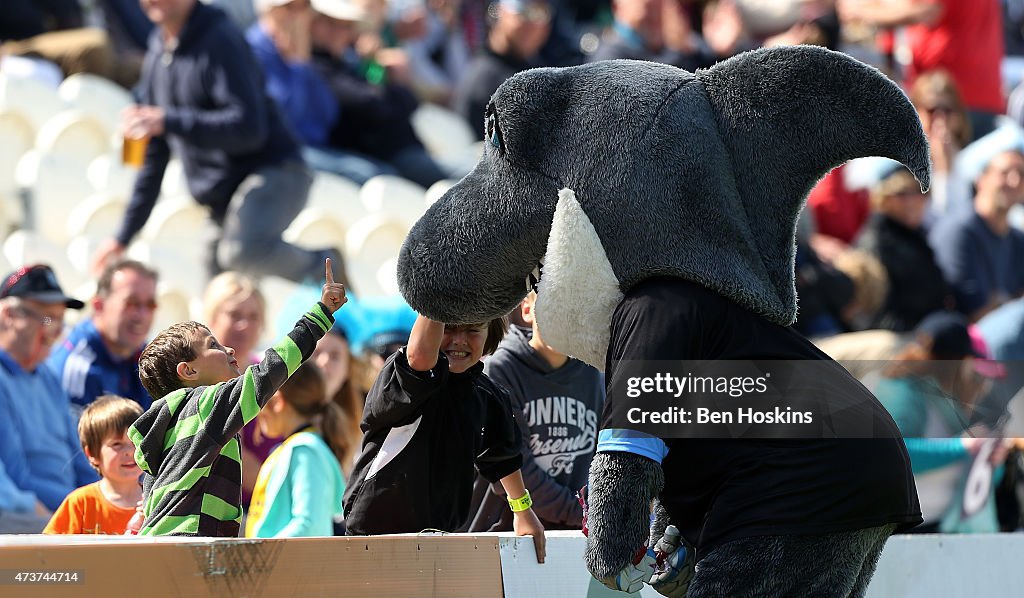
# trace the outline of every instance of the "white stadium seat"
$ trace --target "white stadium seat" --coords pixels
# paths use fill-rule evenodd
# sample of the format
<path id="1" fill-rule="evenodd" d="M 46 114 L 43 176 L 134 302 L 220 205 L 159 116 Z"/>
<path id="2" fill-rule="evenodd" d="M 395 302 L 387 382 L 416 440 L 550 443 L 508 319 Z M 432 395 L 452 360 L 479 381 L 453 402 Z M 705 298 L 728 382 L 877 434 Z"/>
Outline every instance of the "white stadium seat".
<path id="1" fill-rule="evenodd" d="M 60 98 L 56 91 L 40 81 L 29 77 L 14 77 L 0 73 L 0 109 L 12 109 L 23 113 L 31 124 L 34 131 L 39 131 L 48 120 L 65 109 L 66 105 Z"/>
<path id="2" fill-rule="evenodd" d="M 192 294 L 164 280 L 161 271 L 161 278 L 157 288 L 157 301 L 158 305 L 150 331 L 150 338 L 174 324 L 194 319 Z"/>
<path id="3" fill-rule="evenodd" d="M 382 175 L 369 179 L 361 188 L 360 197 L 364 205 L 371 214 L 380 213 L 405 224 L 408 229 L 417 221 L 426 209 L 425 197 L 425 190 L 418 185 L 400 177 L 389 175 Z"/>
<path id="4" fill-rule="evenodd" d="M 91 194 L 91 187 L 86 176 L 85 166 L 64 155 L 46 153 L 35 149 L 28 152 L 19 160 L 16 171 L 16 182 L 19 187 L 28 191 L 29 198 L 27 219 L 32 229 L 38 232 L 52 242 L 63 245 L 72 237 L 67 230 L 67 218 L 73 208 Z"/>
<path id="5" fill-rule="evenodd" d="M 127 201 L 122 197 L 101 193 L 90 196 L 74 207 L 68 216 L 67 225 L 68 234 L 73 237 L 84 236 L 93 238 L 102 239 L 113 236 L 118 230 L 127 206 Z"/>
<path id="6" fill-rule="evenodd" d="M 162 196 L 158 200 L 150 216 L 140 234 L 140 238 L 153 242 L 173 246 L 183 246 L 192 245 L 201 242 L 203 229 L 209 224 L 209 209 L 198 204 L 189 197 L 172 197 Z"/>
<path id="7" fill-rule="evenodd" d="M 453 158 L 460 158 L 473 148 L 474 144 L 482 137 L 482 133 L 471 128 L 461 116 L 452 111 L 431 103 L 421 103 L 412 116 L 411 123 L 415 132 L 430 154 L 437 159 L 446 162 Z"/>
<path id="8" fill-rule="evenodd" d="M 16 189 L 15 176 L 15 169 L 18 162 L 23 155 L 33 148 L 35 140 L 34 130 L 30 121 L 22 112 L 11 109 L 0 109 L 0 193 L 5 193 Z"/>
<path id="9" fill-rule="evenodd" d="M 367 215 L 368 211 L 360 198 L 361 191 L 360 186 L 346 178 L 334 174 L 323 172 L 316 172 L 305 208 L 321 208 L 338 217 L 342 222 L 351 223 Z"/>
<path id="10" fill-rule="evenodd" d="M 67 77 L 58 88 L 58 95 L 67 104 L 93 117 L 102 124 L 108 136 L 117 134 L 120 126 L 120 116 L 123 109 L 133 103 L 130 93 L 118 85 L 104 78 L 91 74 L 79 73 Z"/>
<path id="11" fill-rule="evenodd" d="M 37 133 L 35 145 L 36 149 L 54 155 L 58 155 L 70 162 L 81 163 L 81 168 L 85 169 L 92 160 L 110 151 L 109 136 L 101 123 L 85 113 L 77 110 L 66 110 L 49 119 Z"/>
<path id="12" fill-rule="evenodd" d="M 204 247 L 195 243 L 184 242 L 179 247 L 156 244 L 139 240 L 133 242 L 126 251 L 126 256 L 144 263 L 158 271 L 161 283 L 165 283 L 190 297 L 200 297 L 205 289 L 206 279 L 204 256 Z"/>
<path id="13" fill-rule="evenodd" d="M 138 169 L 122 164 L 120 154 L 108 153 L 97 157 L 90 163 L 87 169 L 87 177 L 94 191 L 109 194 L 113 196 L 130 199 Z"/>
<path id="14" fill-rule="evenodd" d="M 286 241 L 301 247 L 313 249 L 328 247 L 335 247 L 340 250 L 344 247 L 347 230 L 346 224 L 337 215 L 319 207 L 302 209 L 283 234 L 282 238 Z"/>
<path id="15" fill-rule="evenodd" d="M 192 198 L 187 186 L 187 181 L 181 161 L 176 158 L 171 158 L 167 165 L 162 183 L 161 194 L 167 198 L 178 198 L 183 197 Z"/>
<path id="16" fill-rule="evenodd" d="M 15 268 L 25 265 L 40 263 L 51 265 L 59 281 L 64 288 L 74 288 L 87 280 L 86 276 L 81 273 L 71 264 L 63 248 L 42 236 L 31 231 L 23 230 L 17 230 L 10 234 L 3 243 L 3 254 L 7 261 Z"/>
<path id="17" fill-rule="evenodd" d="M 446 192 L 459 181 L 452 179 L 443 179 L 435 183 L 427 189 L 424 195 L 424 200 L 426 207 L 430 206 L 443 196 Z"/>

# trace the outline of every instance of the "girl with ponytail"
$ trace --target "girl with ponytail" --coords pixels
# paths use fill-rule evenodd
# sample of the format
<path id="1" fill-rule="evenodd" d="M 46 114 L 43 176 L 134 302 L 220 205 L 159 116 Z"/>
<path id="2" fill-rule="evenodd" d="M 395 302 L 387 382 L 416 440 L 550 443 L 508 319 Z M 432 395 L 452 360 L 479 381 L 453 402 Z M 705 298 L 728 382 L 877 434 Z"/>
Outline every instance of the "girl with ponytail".
<path id="1" fill-rule="evenodd" d="M 331 536 L 334 532 L 334 519 L 342 515 L 342 496 L 346 487 L 339 462 L 344 446 L 343 415 L 339 407 L 326 397 L 324 378 L 318 367 L 311 362 L 304 362 L 268 402 L 258 417 L 261 433 L 270 436 L 280 436 L 286 438 L 269 456 L 259 471 L 245 527 L 245 537 Z"/>

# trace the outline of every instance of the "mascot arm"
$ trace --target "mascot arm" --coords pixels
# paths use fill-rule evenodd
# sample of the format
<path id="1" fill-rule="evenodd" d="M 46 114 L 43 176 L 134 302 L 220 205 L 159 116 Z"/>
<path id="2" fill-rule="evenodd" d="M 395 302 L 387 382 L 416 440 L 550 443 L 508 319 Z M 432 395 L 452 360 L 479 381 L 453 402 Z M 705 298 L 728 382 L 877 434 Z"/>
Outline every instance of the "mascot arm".
<path id="1" fill-rule="evenodd" d="M 653 508 L 653 516 L 650 529 L 650 538 L 647 546 L 656 546 L 664 534 L 666 527 L 671 524 L 671 520 L 667 511 L 659 499 L 655 498 Z"/>
<path id="2" fill-rule="evenodd" d="M 628 452 L 600 452 L 594 457 L 590 472 L 587 520 L 589 530 L 585 558 L 587 566 L 593 576 L 609 587 L 627 589 L 615 580 L 623 570 L 635 565 L 636 557 L 647 551 L 645 545 L 650 535 L 650 517 L 652 502 L 661 490 L 664 482 L 661 464 L 649 458 Z M 641 581 L 647 581 L 651 574 L 649 570 Z"/>

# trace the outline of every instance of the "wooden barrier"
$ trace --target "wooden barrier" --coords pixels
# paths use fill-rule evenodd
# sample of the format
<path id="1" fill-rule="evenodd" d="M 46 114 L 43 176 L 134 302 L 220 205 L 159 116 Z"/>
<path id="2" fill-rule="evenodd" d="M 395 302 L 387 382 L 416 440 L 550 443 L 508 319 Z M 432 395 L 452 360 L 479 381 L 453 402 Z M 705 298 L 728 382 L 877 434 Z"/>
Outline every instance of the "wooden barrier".
<path id="1" fill-rule="evenodd" d="M 398 597 L 623 598 L 627 595 L 608 590 L 591 578 L 581 561 L 586 540 L 577 532 L 549 532 L 546 564 L 537 565 L 532 540 L 505 534 L 457 535 L 408 535 L 365 538 L 306 538 L 279 540 L 148 538 L 88 536 L 0 536 L 0 597 L 68 596 L 152 598 L 171 596 L 231 598 L 291 596 Z M 964 536 L 895 536 L 888 542 L 868 592 L 869 598 L 1015 597 L 1024 593 L 1024 534 Z M 15 582 L 12 577 L 17 573 L 77 573 L 79 582 Z M 646 587 L 640 596 L 651 598 L 659 595 Z"/>

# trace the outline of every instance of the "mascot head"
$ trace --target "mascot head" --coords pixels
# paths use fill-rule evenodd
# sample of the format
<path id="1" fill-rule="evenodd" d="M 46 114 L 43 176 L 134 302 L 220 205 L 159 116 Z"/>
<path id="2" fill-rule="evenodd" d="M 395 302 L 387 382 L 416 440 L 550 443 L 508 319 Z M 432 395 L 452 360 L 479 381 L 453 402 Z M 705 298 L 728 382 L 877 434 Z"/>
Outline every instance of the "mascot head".
<path id="1" fill-rule="evenodd" d="M 796 221 L 810 189 L 831 169 L 853 158 L 877 155 L 903 162 L 926 190 L 929 182 L 929 151 L 916 111 L 900 89 L 876 70 L 845 55 L 820 48 L 806 46 L 750 51 L 694 74 L 666 65 L 632 61 L 606 61 L 568 68 L 528 70 L 507 80 L 495 93 L 486 111 L 485 150 L 476 168 L 432 206 L 409 233 L 398 258 L 400 290 L 412 308 L 436 320 L 453 323 L 485 321 L 514 308 L 538 277 L 537 318 L 547 344 L 603 369 L 612 311 L 624 292 L 647 277 L 674 276 L 697 282 L 775 323 L 790 325 L 797 314 L 794 267 Z"/>

